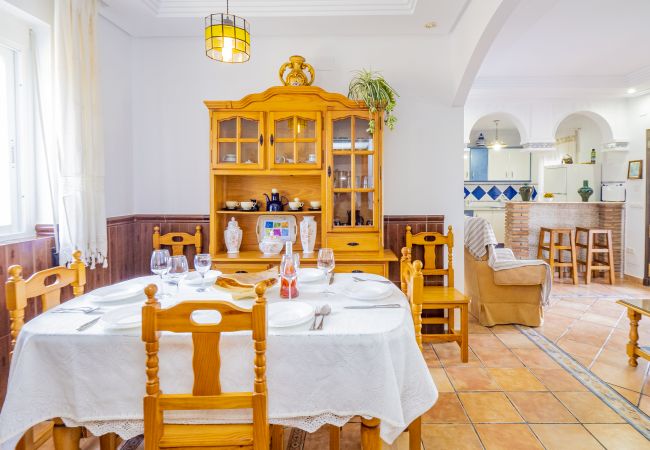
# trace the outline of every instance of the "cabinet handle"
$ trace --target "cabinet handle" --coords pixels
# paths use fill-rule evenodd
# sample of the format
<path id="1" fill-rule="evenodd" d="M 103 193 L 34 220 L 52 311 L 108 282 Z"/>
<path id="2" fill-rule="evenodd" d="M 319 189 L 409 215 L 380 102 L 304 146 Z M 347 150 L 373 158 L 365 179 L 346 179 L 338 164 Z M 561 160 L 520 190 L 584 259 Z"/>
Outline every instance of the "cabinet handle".
<path id="1" fill-rule="evenodd" d="M 274 144 L 274 136 L 275 135 L 271 134 L 270 139 L 270 145 L 273 146 Z"/>
<path id="2" fill-rule="evenodd" d="M 357 242 L 348 242 L 347 245 L 353 247 L 357 246 L 360 244 Z"/>
<path id="3" fill-rule="evenodd" d="M 351 273 L 364 273 L 364 271 L 355 269 L 356 270 L 352 270 Z"/>
<path id="4" fill-rule="evenodd" d="M 238 274 L 244 273 L 248 273 L 248 272 L 244 270 L 241 270 L 234 272 Z"/>
<path id="5" fill-rule="evenodd" d="M 262 146 L 263 146 L 264 140 L 263 134 L 260 134 L 259 141 L 259 145 Z"/>
<path id="6" fill-rule="evenodd" d="M 328 177 L 331 177 L 331 172 L 332 174 L 331 167 L 332 166 L 328 166 L 327 173 Z"/>

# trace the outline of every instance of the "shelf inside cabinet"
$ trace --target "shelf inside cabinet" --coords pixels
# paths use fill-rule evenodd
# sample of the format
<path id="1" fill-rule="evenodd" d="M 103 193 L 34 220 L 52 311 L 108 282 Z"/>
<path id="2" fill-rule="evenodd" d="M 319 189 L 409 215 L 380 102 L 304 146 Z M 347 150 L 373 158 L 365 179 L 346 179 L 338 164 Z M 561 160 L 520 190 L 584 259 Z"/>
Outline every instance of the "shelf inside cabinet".
<path id="1" fill-rule="evenodd" d="M 256 211 L 234 210 L 217 210 L 216 213 L 219 214 L 230 215 L 234 214 L 249 215 L 308 215 L 321 214 L 322 210 L 311 211 L 307 210 L 297 211 L 293 211 L 289 210 L 285 211 Z"/>

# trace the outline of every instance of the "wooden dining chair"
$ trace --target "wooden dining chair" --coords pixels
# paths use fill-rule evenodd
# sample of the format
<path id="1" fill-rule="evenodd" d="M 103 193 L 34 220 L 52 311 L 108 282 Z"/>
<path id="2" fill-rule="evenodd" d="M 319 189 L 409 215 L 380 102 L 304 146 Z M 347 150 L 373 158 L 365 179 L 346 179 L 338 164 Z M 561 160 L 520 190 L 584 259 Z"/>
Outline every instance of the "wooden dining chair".
<path id="1" fill-rule="evenodd" d="M 157 289 L 153 283 L 145 288 L 147 300 L 142 310 L 142 339 L 145 343 L 146 359 L 146 395 L 144 399 L 144 450 L 164 448 L 183 449 L 201 447 L 210 448 L 268 450 L 270 443 L 268 416 L 265 356 L 266 348 L 266 300 L 264 296 L 266 284 L 258 283 L 255 288 L 256 299 L 252 309 L 245 309 L 225 301 L 185 301 L 163 310 L 155 297 Z M 158 356 L 160 331 L 179 333 L 191 333 L 193 345 L 193 372 L 194 378 L 192 392 L 185 394 L 164 394 L 160 391 Z M 254 349 L 254 392 L 223 392 L 220 383 L 220 356 L 219 343 L 222 332 L 231 332 L 251 329 Z M 183 410 L 217 410 L 222 409 L 252 409 L 252 424 L 176 424 L 164 423 L 164 411 Z M 217 323 L 198 323 L 193 320 L 193 312 L 206 310 L 220 313 Z"/>
<path id="2" fill-rule="evenodd" d="M 447 235 L 436 232 L 423 232 L 415 234 L 411 233 L 411 227 L 407 225 L 406 230 L 406 245 L 402 252 L 402 260 L 410 262 L 412 247 L 417 246 L 423 247 L 423 264 L 421 272 L 425 276 L 434 275 L 443 277 L 443 286 L 424 286 L 422 290 L 422 310 L 428 310 L 441 309 L 447 311 L 447 317 L 422 317 L 422 325 L 447 325 L 447 330 L 442 333 L 432 333 L 423 327 L 422 337 L 423 341 L 447 341 L 457 342 L 460 347 L 462 362 L 468 362 L 468 311 L 470 299 L 454 287 L 453 251 L 454 239 L 452 226 L 449 226 Z M 441 265 L 437 263 L 438 250 L 446 246 L 447 253 L 446 268 L 444 258 Z M 455 309 L 460 309 L 460 330 L 455 329 Z M 402 282 L 403 292 L 405 288 Z"/>
<path id="3" fill-rule="evenodd" d="M 160 249 L 162 245 L 171 246 L 172 250 L 172 256 L 178 256 L 183 255 L 184 247 L 190 245 L 194 245 L 197 253 L 201 253 L 202 247 L 202 227 L 198 224 L 195 228 L 195 234 L 191 234 L 183 232 L 172 232 L 161 235 L 159 226 L 154 226 L 153 241 L 153 246 L 154 250 Z"/>
<path id="4" fill-rule="evenodd" d="M 24 269 L 19 265 L 11 265 L 8 270 L 9 278 L 5 284 L 6 306 L 9 312 L 10 322 L 10 356 L 12 355 L 19 333 L 25 322 L 25 310 L 30 299 L 39 299 L 42 313 L 60 304 L 61 300 L 61 290 L 67 286 L 71 286 L 75 297 L 83 295 L 86 282 L 86 267 L 81 258 L 81 252 L 77 250 L 73 254 L 73 261 L 68 267 L 62 266 L 50 268 L 35 273 L 25 280 L 22 275 Z M 58 418 L 29 429 L 23 436 L 15 448 L 19 450 L 32 450 L 39 447 L 52 436 L 54 428 L 55 441 L 57 437 L 57 430 L 65 428 L 63 422 Z M 115 433 L 109 433 L 100 437 L 101 450 L 112 450 L 116 448 L 118 443 Z"/>
<path id="5" fill-rule="evenodd" d="M 408 299 L 413 320 L 416 341 L 421 351 L 423 350 L 422 341 L 422 320 L 421 316 L 422 312 L 423 293 L 424 285 L 424 277 L 422 271 L 423 263 L 418 260 L 411 262 L 409 249 L 403 248 L 402 253 L 403 255 L 400 264 L 400 275 L 401 287 Z M 421 450 L 421 417 L 417 417 L 408 427 L 409 435 L 409 450 Z"/>

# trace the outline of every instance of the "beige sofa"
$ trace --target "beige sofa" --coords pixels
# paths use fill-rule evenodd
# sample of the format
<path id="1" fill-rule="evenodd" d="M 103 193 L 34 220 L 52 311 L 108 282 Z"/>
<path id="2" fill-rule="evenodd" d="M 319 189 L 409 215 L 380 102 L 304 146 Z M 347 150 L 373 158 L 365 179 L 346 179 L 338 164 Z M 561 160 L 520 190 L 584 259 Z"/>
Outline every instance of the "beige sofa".
<path id="1" fill-rule="evenodd" d="M 546 274 L 546 269 L 544 265 L 521 267 L 497 271 L 488 266 L 487 258 L 478 260 L 465 249 L 465 262 L 464 266 L 465 280 L 465 294 L 471 298 L 470 309 L 471 314 L 475 316 L 483 326 L 492 326 L 500 324 L 520 324 L 530 326 L 540 326 L 543 321 L 543 311 L 541 303 L 541 293 Z"/>

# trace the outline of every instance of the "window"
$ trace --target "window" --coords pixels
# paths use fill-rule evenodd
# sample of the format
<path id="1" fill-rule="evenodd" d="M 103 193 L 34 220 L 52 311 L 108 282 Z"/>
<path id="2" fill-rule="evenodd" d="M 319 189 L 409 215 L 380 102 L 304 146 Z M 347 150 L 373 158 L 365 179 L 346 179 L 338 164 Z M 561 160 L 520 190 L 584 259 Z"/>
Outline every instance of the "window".
<path id="1" fill-rule="evenodd" d="M 0 235 L 16 233 L 21 231 L 20 198 L 16 149 L 17 142 L 16 99 L 16 62 L 17 56 L 15 51 L 7 47 L 0 45 Z"/>

